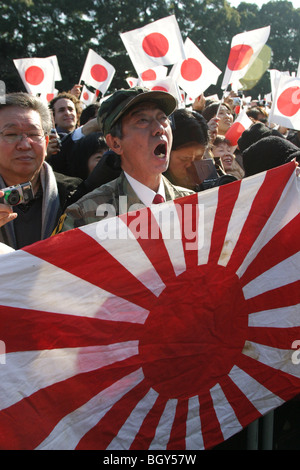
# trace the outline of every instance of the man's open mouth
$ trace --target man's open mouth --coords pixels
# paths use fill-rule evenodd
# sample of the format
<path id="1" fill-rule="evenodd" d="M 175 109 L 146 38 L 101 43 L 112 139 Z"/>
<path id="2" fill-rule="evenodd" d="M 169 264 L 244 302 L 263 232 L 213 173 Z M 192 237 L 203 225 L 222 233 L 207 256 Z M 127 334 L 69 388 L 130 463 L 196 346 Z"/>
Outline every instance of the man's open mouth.
<path id="1" fill-rule="evenodd" d="M 160 158 L 164 158 L 166 156 L 167 152 L 167 148 L 166 143 L 162 143 L 157 146 L 154 151 L 154 154 Z"/>

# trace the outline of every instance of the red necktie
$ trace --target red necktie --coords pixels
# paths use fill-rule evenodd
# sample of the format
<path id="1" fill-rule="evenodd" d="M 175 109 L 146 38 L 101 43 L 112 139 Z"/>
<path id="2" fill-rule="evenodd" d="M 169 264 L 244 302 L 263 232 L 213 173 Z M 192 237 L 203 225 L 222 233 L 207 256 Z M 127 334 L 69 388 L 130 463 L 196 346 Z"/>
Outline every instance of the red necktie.
<path id="1" fill-rule="evenodd" d="M 152 204 L 157 204 L 165 202 L 165 201 L 164 197 L 159 194 L 156 194 L 153 200 Z"/>

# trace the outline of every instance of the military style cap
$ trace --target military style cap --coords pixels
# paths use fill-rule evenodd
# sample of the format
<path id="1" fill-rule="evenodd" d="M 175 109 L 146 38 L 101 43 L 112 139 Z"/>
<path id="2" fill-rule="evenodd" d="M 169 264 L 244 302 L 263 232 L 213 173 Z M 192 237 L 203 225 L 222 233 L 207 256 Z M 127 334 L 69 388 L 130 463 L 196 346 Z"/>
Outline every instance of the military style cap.
<path id="1" fill-rule="evenodd" d="M 103 132 L 104 136 L 110 133 L 111 128 L 116 122 L 128 109 L 137 104 L 143 102 L 151 102 L 156 103 L 163 112 L 168 116 L 177 108 L 177 101 L 175 97 L 167 92 L 161 91 L 150 91 L 149 89 L 137 86 L 129 89 L 120 89 L 114 93 L 104 101 L 102 103 L 99 109 L 97 118 L 100 130 Z"/>

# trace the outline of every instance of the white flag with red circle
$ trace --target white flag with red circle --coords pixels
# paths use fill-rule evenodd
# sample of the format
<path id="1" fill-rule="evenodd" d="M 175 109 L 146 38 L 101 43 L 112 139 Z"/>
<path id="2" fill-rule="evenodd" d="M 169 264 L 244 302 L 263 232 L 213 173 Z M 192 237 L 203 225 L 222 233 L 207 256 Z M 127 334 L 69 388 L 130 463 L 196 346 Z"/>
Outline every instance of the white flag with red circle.
<path id="1" fill-rule="evenodd" d="M 98 54 L 91 49 L 89 49 L 85 62 L 81 75 L 80 80 L 80 84 L 82 80 L 87 86 L 91 86 L 96 90 L 104 95 L 109 87 L 115 73 L 115 68 Z"/>
<path id="2" fill-rule="evenodd" d="M 284 74 L 280 75 L 276 90 L 273 96 L 272 106 L 269 115 L 269 121 L 291 129 L 300 130 L 300 77 L 291 77 Z"/>
<path id="3" fill-rule="evenodd" d="M 53 56 L 46 58 L 30 58 L 14 59 L 13 62 L 18 71 L 28 94 L 47 96 L 48 95 L 54 95 L 55 91 L 55 80 L 57 78 L 58 69 L 53 60 Z"/>
<path id="4" fill-rule="evenodd" d="M 185 450 L 208 449 L 227 439 L 255 420 L 300 393 L 300 369 L 293 344 L 300 334 L 299 310 L 300 296 L 299 266 L 300 194 L 295 161 L 280 167 L 216 188 L 78 228 L 1 256 L 0 309 L 1 339 L 5 347 L 5 364 L 0 367 L 0 449 L 99 450 Z"/>
<path id="5" fill-rule="evenodd" d="M 140 79 L 142 82 L 153 81 L 166 78 L 168 72 L 168 68 L 164 66 L 155 66 L 157 67 L 150 68 L 146 70 L 145 70 L 139 74 Z"/>
<path id="6" fill-rule="evenodd" d="M 171 16 L 155 21 L 143 27 L 120 34 L 120 36 L 136 71 L 139 74 L 151 68 L 161 65 L 169 65 L 181 60 L 185 59 L 184 47 L 179 27 L 175 15 Z"/>
<path id="7" fill-rule="evenodd" d="M 180 87 L 190 96 L 195 99 L 211 85 L 215 85 L 221 72 L 200 50 L 188 37 L 184 44 L 186 59 L 174 65 L 170 73 L 170 74 L 177 82 Z"/>
<path id="8" fill-rule="evenodd" d="M 238 140 L 241 136 L 244 131 L 250 127 L 253 123 L 253 122 L 248 116 L 246 112 L 246 108 L 243 108 L 240 112 L 237 117 L 233 123 L 227 131 L 225 135 L 225 138 L 229 141 L 231 146 L 233 147 L 237 146 Z"/>
<path id="9" fill-rule="evenodd" d="M 231 43 L 231 47 L 222 83 L 221 88 L 226 89 L 229 84 L 237 82 L 241 78 L 242 78 L 251 66 L 254 61 L 269 38 L 270 30 L 270 26 L 261 28 L 238 34 L 233 37 Z"/>
<path id="10" fill-rule="evenodd" d="M 178 103 L 181 99 L 181 96 L 179 88 L 177 84 L 172 77 L 168 76 L 165 78 L 159 79 L 151 81 L 146 81 L 144 84 L 145 87 L 152 91 L 163 91 L 172 94 L 176 99 Z"/>
<path id="11" fill-rule="evenodd" d="M 90 91 L 86 86 L 87 85 L 83 85 L 82 88 L 80 97 L 80 101 L 86 106 L 88 106 L 96 101 L 97 97 L 95 92 Z"/>

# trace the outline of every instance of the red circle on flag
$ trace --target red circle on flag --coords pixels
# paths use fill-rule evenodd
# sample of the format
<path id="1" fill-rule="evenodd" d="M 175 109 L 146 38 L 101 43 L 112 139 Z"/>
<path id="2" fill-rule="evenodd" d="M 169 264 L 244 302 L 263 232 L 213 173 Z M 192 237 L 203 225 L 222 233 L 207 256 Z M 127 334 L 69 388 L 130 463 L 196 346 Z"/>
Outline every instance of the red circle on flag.
<path id="1" fill-rule="evenodd" d="M 36 66 L 31 66 L 27 68 L 25 72 L 25 79 L 28 84 L 33 85 L 35 86 L 41 84 L 44 79 L 44 73 L 42 69 L 40 67 Z"/>
<path id="2" fill-rule="evenodd" d="M 151 311 L 145 323 L 145 331 L 140 341 L 139 349 L 143 369 L 145 377 L 151 387 L 164 397 L 173 398 L 188 398 L 199 394 L 199 390 L 213 387 L 217 379 L 230 371 L 236 359 L 245 345 L 247 326 L 247 307 L 238 276 L 234 273 L 229 272 L 228 268 L 218 265 L 202 265 L 178 276 L 173 282 L 169 284 L 159 297 L 156 305 Z"/>
<path id="3" fill-rule="evenodd" d="M 149 69 L 145 71 L 141 74 L 141 77 L 143 81 L 147 81 L 156 80 L 157 76 L 154 70 L 153 69 Z"/>
<path id="4" fill-rule="evenodd" d="M 168 92 L 170 91 L 166 88 L 160 85 L 157 85 L 151 88 L 152 91 L 161 91 Z"/>
<path id="5" fill-rule="evenodd" d="M 91 71 L 90 72 L 93 79 L 98 82 L 103 82 L 107 79 L 108 75 L 107 69 L 102 65 L 100 64 L 96 64 L 91 67 Z"/>
<path id="6" fill-rule="evenodd" d="M 142 47 L 145 53 L 150 56 L 156 58 L 160 57 L 164 57 L 167 53 L 169 49 L 169 42 L 167 38 L 163 35 L 160 33 L 151 33 L 144 38 L 142 43 Z"/>
<path id="7" fill-rule="evenodd" d="M 89 94 L 86 92 L 84 92 L 83 95 L 83 99 L 87 101 L 89 98 Z"/>
<path id="8" fill-rule="evenodd" d="M 243 69 L 249 62 L 254 52 L 251 46 L 242 44 L 241 45 L 237 45 L 232 47 L 230 51 L 230 52 L 227 65 L 230 70 L 234 71 Z"/>
<path id="9" fill-rule="evenodd" d="M 277 101 L 277 105 L 278 109 L 283 115 L 288 116 L 293 116 L 299 111 L 300 107 L 300 87 L 294 86 L 288 88 L 282 92 Z"/>
<path id="10" fill-rule="evenodd" d="M 200 78 L 200 77 L 202 73 L 202 67 L 199 61 L 193 58 L 189 58 L 189 59 L 184 60 L 181 66 L 181 74 L 183 78 L 184 79 L 188 81 L 194 81 Z"/>
<path id="11" fill-rule="evenodd" d="M 46 95 L 46 99 L 48 103 L 49 102 L 54 98 L 54 94 L 53 93 L 49 93 Z"/>

